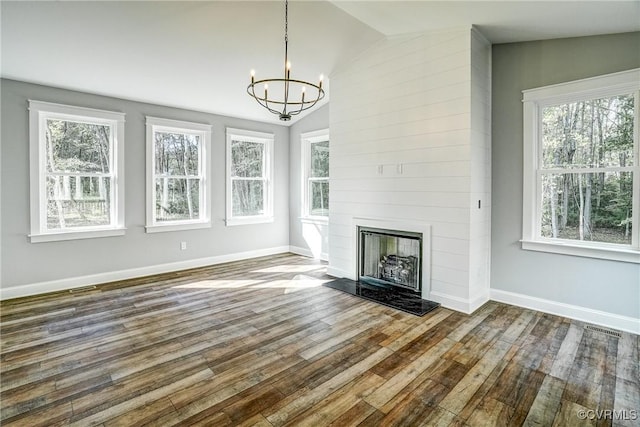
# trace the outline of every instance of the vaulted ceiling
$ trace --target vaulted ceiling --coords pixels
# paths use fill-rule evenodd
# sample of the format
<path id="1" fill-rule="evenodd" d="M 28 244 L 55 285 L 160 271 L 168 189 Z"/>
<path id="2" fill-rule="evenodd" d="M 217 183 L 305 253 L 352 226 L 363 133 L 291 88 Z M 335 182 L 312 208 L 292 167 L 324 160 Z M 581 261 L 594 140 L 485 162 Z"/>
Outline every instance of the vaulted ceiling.
<path id="1" fill-rule="evenodd" d="M 284 51 L 284 1 L 226 1 L 58 2 L 2 1 L 1 6 L 1 77 L 129 99 L 268 122 L 280 122 L 245 93 L 251 68 L 259 78 L 281 76 Z M 383 37 L 408 33 L 474 25 L 493 43 L 500 43 L 634 31 L 640 31 L 640 1 L 518 1 L 292 1 L 289 6 L 289 52 L 293 77 L 313 81 L 322 73 L 328 77 L 324 82 L 330 96 L 330 78 L 333 70 Z"/>

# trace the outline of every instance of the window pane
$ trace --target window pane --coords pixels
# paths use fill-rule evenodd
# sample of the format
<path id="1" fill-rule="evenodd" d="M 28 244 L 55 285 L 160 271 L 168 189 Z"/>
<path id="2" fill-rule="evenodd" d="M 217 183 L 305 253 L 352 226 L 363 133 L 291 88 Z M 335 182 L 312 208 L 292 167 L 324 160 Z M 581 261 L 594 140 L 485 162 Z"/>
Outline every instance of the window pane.
<path id="1" fill-rule="evenodd" d="M 232 141 L 231 146 L 232 153 L 231 176 L 240 177 L 263 177 L 263 168 L 264 144 L 251 142 L 239 141 Z"/>
<path id="2" fill-rule="evenodd" d="M 329 210 L 329 181 L 311 181 L 310 184 L 311 189 L 310 194 L 311 198 L 310 203 L 310 215 L 319 216 L 328 216 Z"/>
<path id="3" fill-rule="evenodd" d="M 51 172 L 93 172 L 110 173 L 110 126 L 97 124 L 81 123 L 66 120 L 48 119 L 45 128 L 46 142 L 47 170 Z"/>
<path id="4" fill-rule="evenodd" d="M 156 222 L 168 221 L 199 219 L 200 179 L 172 178 L 156 178 L 156 193 L 155 208 Z"/>
<path id="5" fill-rule="evenodd" d="M 199 163 L 198 158 L 199 154 L 200 136 L 196 135 L 175 133 L 154 132 L 155 150 L 155 168 L 157 174 L 176 175 L 191 175 L 195 176 L 199 175 Z"/>
<path id="6" fill-rule="evenodd" d="M 60 176 L 55 175 L 47 177 L 46 185 L 47 203 L 47 229 L 58 229 L 79 227 L 109 225 L 111 221 L 110 216 L 110 178 L 102 177 Z"/>
<path id="7" fill-rule="evenodd" d="M 264 215 L 264 182 L 261 180 L 232 180 L 232 197 L 233 195 L 232 212 L 232 216 L 243 216 Z"/>
<path id="8" fill-rule="evenodd" d="M 543 237 L 625 244 L 631 244 L 632 219 L 632 172 L 610 172 L 608 173 L 573 173 L 543 175 L 542 183 L 543 185 L 541 231 Z"/>
<path id="9" fill-rule="evenodd" d="M 595 167 L 624 167 L 633 165 L 633 138 L 634 98 L 632 94 L 570 103 L 543 108 L 542 114 L 543 168 Z"/>
<path id="10" fill-rule="evenodd" d="M 329 177 L 329 141 L 324 141 L 326 142 L 310 143 L 311 151 L 311 164 L 310 177 Z"/>

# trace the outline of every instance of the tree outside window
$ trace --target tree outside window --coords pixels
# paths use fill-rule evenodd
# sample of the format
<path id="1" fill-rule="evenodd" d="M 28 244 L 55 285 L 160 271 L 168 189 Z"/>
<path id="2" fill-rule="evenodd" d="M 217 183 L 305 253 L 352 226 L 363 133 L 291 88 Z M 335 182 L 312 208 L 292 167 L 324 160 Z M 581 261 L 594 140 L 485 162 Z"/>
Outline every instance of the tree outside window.
<path id="1" fill-rule="evenodd" d="M 47 119 L 45 133 L 47 166 L 46 171 L 46 197 L 47 201 L 46 218 L 46 226 L 47 230 L 110 225 L 111 221 L 111 186 L 113 177 L 111 173 L 111 129 L 109 125 L 86 123 L 57 119 Z"/>
<path id="2" fill-rule="evenodd" d="M 307 219 L 322 222 L 326 222 L 329 214 L 329 176 L 330 154 L 329 129 L 317 130 L 319 131 L 308 132 L 301 135 L 302 172 L 302 216 Z"/>
<path id="3" fill-rule="evenodd" d="M 272 221 L 272 154 L 273 136 L 269 134 L 233 129 L 227 129 L 227 160 L 228 166 L 227 225 L 234 225 L 246 223 L 267 222 Z"/>
<path id="4" fill-rule="evenodd" d="M 634 94 L 632 94 L 567 103 L 542 108 L 542 164 L 540 169 L 542 190 L 541 236 L 551 238 L 603 242 L 630 245 L 632 236 L 634 143 L 633 133 L 634 115 Z"/>
<path id="5" fill-rule="evenodd" d="M 153 172 L 148 177 L 147 189 L 149 204 L 148 208 L 147 231 L 152 232 L 205 227 L 210 225 L 209 214 L 209 198 L 207 192 L 208 151 L 210 135 L 210 126 L 202 124 L 147 117 L 148 161 L 149 170 Z"/>
<path id="6" fill-rule="evenodd" d="M 527 249 L 640 263 L 640 234 L 638 228 L 640 213 L 640 169 L 638 165 L 638 129 L 640 93 L 640 69 L 524 91 L 524 153 L 523 248 Z"/>

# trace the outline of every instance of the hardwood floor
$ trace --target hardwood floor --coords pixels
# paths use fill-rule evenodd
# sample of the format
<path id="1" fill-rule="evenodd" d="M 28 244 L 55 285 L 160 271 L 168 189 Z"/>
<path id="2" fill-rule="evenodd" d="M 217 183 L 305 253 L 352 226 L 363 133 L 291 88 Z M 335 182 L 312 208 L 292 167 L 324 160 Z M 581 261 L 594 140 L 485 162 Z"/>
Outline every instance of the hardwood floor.
<path id="1" fill-rule="evenodd" d="M 637 425 L 640 414 L 639 337 L 625 332 L 619 337 L 586 328 L 581 322 L 493 302 L 469 316 L 442 307 L 420 318 L 318 285 L 327 279 L 324 264 L 296 255 L 286 254 L 104 285 L 91 290 L 60 293 L 6 301 L 1 304 L 1 422 L 3 426 L 102 425 L 209 425 L 310 426 L 333 425 L 520 426 Z M 592 419 L 580 419 L 581 411 Z"/>

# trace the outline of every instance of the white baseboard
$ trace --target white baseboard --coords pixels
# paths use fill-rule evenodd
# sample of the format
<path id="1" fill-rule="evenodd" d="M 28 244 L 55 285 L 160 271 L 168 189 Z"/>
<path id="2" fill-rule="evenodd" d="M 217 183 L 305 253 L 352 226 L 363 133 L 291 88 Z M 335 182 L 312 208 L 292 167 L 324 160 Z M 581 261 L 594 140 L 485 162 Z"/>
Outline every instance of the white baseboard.
<path id="1" fill-rule="evenodd" d="M 331 266 L 327 266 L 327 274 L 330 276 L 338 278 L 347 278 L 352 280 L 356 280 L 355 275 L 344 270 L 340 269 Z"/>
<path id="2" fill-rule="evenodd" d="M 640 334 L 640 319 L 615 314 L 583 307 L 544 299 L 497 289 L 491 289 L 491 300 L 505 303 L 565 317 L 599 325 L 618 330 L 629 332 L 636 334 Z"/>
<path id="3" fill-rule="evenodd" d="M 296 254 L 324 261 L 328 261 L 328 254 L 326 253 L 321 253 L 319 257 L 319 258 L 309 249 L 295 246 L 289 246 L 289 251 Z"/>
<path id="4" fill-rule="evenodd" d="M 228 262 L 235 261 L 276 254 L 289 252 L 289 245 L 277 247 L 223 255 L 176 262 L 143 267 L 96 274 L 16 286 L 0 289 L 0 300 L 3 300 L 60 291 L 86 286 L 139 277 L 213 265 Z"/>
<path id="5" fill-rule="evenodd" d="M 467 314 L 470 314 L 489 300 L 489 294 L 482 294 L 471 299 L 466 299 L 441 293 L 436 291 L 430 291 L 428 299 L 439 303 L 444 307 Z"/>

